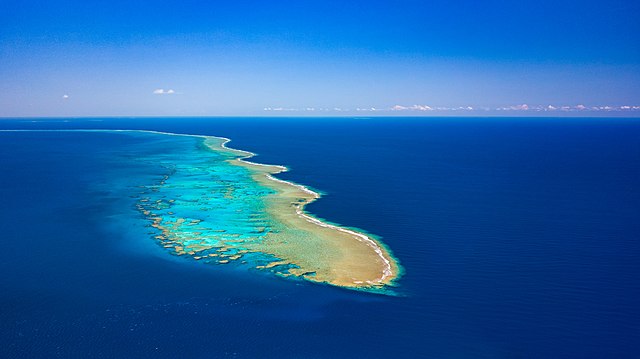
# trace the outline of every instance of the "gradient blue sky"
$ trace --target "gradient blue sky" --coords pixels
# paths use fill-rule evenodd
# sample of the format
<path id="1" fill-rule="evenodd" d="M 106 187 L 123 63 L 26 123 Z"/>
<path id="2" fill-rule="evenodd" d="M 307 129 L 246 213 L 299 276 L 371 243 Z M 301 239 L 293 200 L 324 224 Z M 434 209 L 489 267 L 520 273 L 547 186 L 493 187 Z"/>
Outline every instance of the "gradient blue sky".
<path id="1" fill-rule="evenodd" d="M 535 114 L 564 106 L 568 115 L 587 106 L 586 114 L 600 113 L 592 107 L 640 106 L 640 1 L 455 1 L 170 1 L 0 1 L 0 117 L 22 116 L 285 115 L 346 115 L 362 113 L 369 115 L 421 115 L 464 112 L 456 108 L 472 106 L 474 112 L 500 113 L 497 108 Z M 640 111 L 624 108 L 633 116 Z"/>

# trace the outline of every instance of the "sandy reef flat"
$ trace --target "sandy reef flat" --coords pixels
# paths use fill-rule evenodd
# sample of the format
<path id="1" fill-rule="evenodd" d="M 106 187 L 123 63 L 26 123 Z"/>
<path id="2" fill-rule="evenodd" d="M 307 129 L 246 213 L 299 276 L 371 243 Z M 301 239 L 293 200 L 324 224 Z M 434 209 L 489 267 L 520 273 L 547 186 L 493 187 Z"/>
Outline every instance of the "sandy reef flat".
<path id="1" fill-rule="evenodd" d="M 247 161 L 253 154 L 248 152 L 231 149 L 225 146 L 227 139 L 209 138 L 204 143 L 214 151 L 228 151 L 235 156 L 229 163 L 250 169 L 252 178 L 257 182 L 276 191 L 266 197 L 266 212 L 281 224 L 285 230 L 269 233 L 256 249 L 273 255 L 282 260 L 274 263 L 289 263 L 299 267 L 289 269 L 287 274 L 299 276 L 311 281 L 321 282 L 344 287 L 359 288 L 378 287 L 392 284 L 401 272 L 398 263 L 384 246 L 378 241 L 363 233 L 324 222 L 304 212 L 305 205 L 320 198 L 319 194 L 303 186 L 275 178 L 273 175 L 288 170 L 284 166 L 259 164 Z"/>

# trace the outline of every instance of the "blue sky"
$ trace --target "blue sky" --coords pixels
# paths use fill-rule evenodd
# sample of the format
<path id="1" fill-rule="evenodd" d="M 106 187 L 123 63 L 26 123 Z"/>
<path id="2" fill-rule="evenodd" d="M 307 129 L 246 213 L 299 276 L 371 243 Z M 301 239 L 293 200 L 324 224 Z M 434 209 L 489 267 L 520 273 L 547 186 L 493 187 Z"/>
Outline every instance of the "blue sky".
<path id="1" fill-rule="evenodd" d="M 342 115 L 521 114 L 533 115 L 598 114 L 611 111 L 636 115 L 640 108 L 640 81 L 640 4 L 636 1 L 350 1 L 120 1 L 0 1 L 0 116 L 41 116 L 268 115 Z"/>

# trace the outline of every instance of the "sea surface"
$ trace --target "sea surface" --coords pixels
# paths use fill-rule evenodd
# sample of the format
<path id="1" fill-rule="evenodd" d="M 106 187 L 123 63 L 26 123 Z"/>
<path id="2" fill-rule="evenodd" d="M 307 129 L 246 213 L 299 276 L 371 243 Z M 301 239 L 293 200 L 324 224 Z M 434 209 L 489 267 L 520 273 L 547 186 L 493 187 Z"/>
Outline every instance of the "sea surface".
<path id="1" fill-rule="evenodd" d="M 639 119 L 437 118 L 94 118 L 90 119 L 1 119 L 0 129 L 39 130 L 70 129 L 141 129 L 232 138 L 229 146 L 259 154 L 251 161 L 289 166 L 290 171 L 277 177 L 303 184 L 323 194 L 306 209 L 319 218 L 374 234 L 389 248 L 405 270 L 393 295 L 369 293 L 281 277 L 240 265 L 218 265 L 175 256 L 154 240 L 153 230 L 126 191 L 156 181 L 164 169 L 155 161 L 140 161 L 138 155 L 153 148 L 179 151 L 181 145 L 169 137 L 151 147 L 144 138 L 104 132 L 0 132 L 0 358 L 474 358 L 640 358 L 640 123 Z"/>

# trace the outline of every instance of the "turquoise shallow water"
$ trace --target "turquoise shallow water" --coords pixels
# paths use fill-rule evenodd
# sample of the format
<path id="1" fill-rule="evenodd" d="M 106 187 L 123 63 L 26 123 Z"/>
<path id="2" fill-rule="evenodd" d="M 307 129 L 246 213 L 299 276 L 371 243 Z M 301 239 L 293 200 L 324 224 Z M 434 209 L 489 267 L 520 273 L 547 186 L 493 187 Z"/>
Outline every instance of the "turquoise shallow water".
<path id="1" fill-rule="evenodd" d="M 126 136 L 133 136 L 148 142 L 147 153 L 136 152 L 136 160 L 153 163 L 166 171 L 162 177 L 142 188 L 137 195 L 136 207 L 159 228 L 168 229 L 165 234 L 158 230 L 157 239 L 169 250 L 176 254 L 193 256 L 204 261 L 217 263 L 234 259 L 247 249 L 242 243 L 249 242 L 256 244 L 274 227 L 274 222 L 266 215 L 264 199 L 276 192 L 260 184 L 253 179 L 249 170 L 229 163 L 236 155 L 212 150 L 204 144 L 204 138 L 137 132 L 128 132 Z M 250 266 L 264 265 L 275 259 L 268 256 L 253 253 L 244 256 L 251 259 Z M 219 139 L 216 144 L 220 146 L 223 140 Z"/>
<path id="2" fill-rule="evenodd" d="M 193 153 L 193 142 L 171 138 L 82 133 L 0 133 L 0 311 L 0 356 L 41 358 L 132 357 L 233 357 L 324 358 L 328 357 L 539 358 L 637 358 L 640 315 L 638 303 L 640 190 L 640 126 L 636 120 L 614 119 L 353 119 L 306 121 L 291 119 L 73 119 L 69 120 L 0 121 L 1 128 L 133 128 L 230 137 L 234 147 L 258 153 L 257 162 L 284 164 L 292 170 L 278 176 L 321 189 L 325 196 L 307 207 L 315 216 L 369 230 L 390 246 L 407 271 L 399 282 L 400 296 L 383 296 L 279 277 L 238 264 L 217 265 L 170 254 L 155 238 L 157 231 L 136 206 L 142 195 L 171 172 L 158 160 L 138 160 L 169 149 Z"/>

